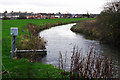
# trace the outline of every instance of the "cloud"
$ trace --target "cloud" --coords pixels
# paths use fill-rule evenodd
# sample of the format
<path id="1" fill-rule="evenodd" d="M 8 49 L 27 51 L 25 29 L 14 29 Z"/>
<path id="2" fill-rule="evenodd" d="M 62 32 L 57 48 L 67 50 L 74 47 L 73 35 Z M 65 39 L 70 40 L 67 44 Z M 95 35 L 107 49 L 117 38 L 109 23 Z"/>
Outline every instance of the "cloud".
<path id="1" fill-rule="evenodd" d="M 22 3 L 20 1 L 12 0 L 1 0 L 0 3 L 0 5 L 6 6 L 7 5 L 20 5 Z"/>
<path id="2" fill-rule="evenodd" d="M 26 2 L 28 1 L 25 1 L 26 4 L 31 5 L 37 6 L 48 7 L 58 7 L 69 6 L 69 4 L 65 1 L 67 0 L 63 1 L 65 0 L 40 0 L 42 1 L 38 0 L 33 1 L 29 0 L 31 1 Z"/>
<path id="3" fill-rule="evenodd" d="M 0 3 L 0 7 L 2 7 L 0 11 L 4 11 L 7 10 L 12 11 L 12 10 L 16 11 L 20 10 L 18 11 L 26 11 L 41 12 L 39 11 L 44 12 L 65 12 L 67 11 L 73 13 L 86 13 L 87 11 L 87 10 L 92 13 L 99 13 L 101 11 L 100 8 L 101 7 L 102 7 L 106 0 L 1 0 Z"/>
<path id="4" fill-rule="evenodd" d="M 27 5 L 31 5 L 44 7 L 58 7 L 67 6 L 64 4 L 52 3 L 41 3 L 34 2 L 30 3 L 27 3 Z"/>

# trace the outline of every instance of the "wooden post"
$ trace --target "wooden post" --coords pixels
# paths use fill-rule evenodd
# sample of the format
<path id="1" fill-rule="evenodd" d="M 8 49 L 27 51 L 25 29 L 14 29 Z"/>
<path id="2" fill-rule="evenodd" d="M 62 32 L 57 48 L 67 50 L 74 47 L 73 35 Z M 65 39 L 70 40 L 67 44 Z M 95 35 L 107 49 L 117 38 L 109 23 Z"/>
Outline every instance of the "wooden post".
<path id="1" fill-rule="evenodd" d="M 13 34 L 11 34 L 11 48 L 10 57 L 13 58 L 13 51 L 14 53 L 13 46 Z"/>

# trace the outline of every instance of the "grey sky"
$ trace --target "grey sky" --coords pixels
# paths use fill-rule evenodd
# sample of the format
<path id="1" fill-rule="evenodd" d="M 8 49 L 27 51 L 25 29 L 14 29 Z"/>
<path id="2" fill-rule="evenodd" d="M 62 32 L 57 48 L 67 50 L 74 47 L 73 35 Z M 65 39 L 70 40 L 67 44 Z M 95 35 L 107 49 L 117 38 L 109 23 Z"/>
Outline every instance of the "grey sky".
<path id="1" fill-rule="evenodd" d="M 90 13 L 100 13 L 102 11 L 103 7 L 107 1 L 108 0 L 1 0 L 0 3 L 0 12 L 4 12 L 6 9 L 8 12 L 15 11 L 15 12 L 20 11 L 25 12 L 25 11 L 29 12 L 33 12 L 37 13 L 42 12 L 51 13 L 55 13 L 59 12 L 64 13 L 70 12 L 68 13 L 87 13 L 87 11 Z"/>

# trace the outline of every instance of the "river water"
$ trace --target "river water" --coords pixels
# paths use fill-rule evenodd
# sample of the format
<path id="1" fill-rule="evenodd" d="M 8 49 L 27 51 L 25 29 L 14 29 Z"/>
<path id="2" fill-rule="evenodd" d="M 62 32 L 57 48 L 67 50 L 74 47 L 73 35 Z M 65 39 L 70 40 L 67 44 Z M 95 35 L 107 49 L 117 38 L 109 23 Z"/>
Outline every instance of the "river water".
<path id="1" fill-rule="evenodd" d="M 47 43 L 46 46 L 47 54 L 42 60 L 43 63 L 47 64 L 51 64 L 55 66 L 59 65 L 58 64 L 59 53 L 61 50 L 61 52 L 64 57 L 66 52 L 67 54 L 67 68 L 69 69 L 70 64 L 70 60 L 74 46 L 75 46 L 79 49 L 82 49 L 84 57 L 85 55 L 86 57 L 87 52 L 88 52 L 91 45 L 93 45 L 96 49 L 98 55 L 102 55 L 104 56 L 111 57 L 114 61 L 118 61 L 119 62 L 120 60 L 120 56 L 119 51 L 109 46 L 105 45 L 101 45 L 99 42 L 99 41 L 85 39 L 83 36 L 83 35 L 75 33 L 70 30 L 71 27 L 77 23 L 74 23 L 70 24 L 64 25 L 53 27 L 51 28 L 43 31 L 38 34 L 43 38 L 44 38 Z"/>

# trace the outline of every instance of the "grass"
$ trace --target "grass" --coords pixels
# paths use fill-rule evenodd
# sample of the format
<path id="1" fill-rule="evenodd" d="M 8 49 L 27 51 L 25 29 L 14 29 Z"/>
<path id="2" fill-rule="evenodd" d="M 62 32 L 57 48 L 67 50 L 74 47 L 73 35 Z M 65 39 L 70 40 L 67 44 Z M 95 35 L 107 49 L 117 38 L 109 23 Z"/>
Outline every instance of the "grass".
<path id="1" fill-rule="evenodd" d="M 69 23 L 74 22 L 76 22 L 80 20 L 87 20 L 87 17 L 86 19 L 84 18 L 77 18 L 73 19 L 38 19 L 40 20 L 36 19 L 32 19 L 18 20 L 2 20 L 2 60 L 3 66 L 1 67 L 5 67 L 3 69 L 3 73 L 4 71 L 6 72 L 2 74 L 3 78 L 49 78 L 47 77 L 56 78 L 60 78 L 62 75 L 58 73 L 57 74 L 57 69 L 55 69 L 52 65 L 48 65 L 40 63 L 32 63 L 30 62 L 26 59 L 22 59 L 18 60 L 14 59 L 10 59 L 10 55 L 9 57 L 11 46 L 10 40 L 11 42 L 10 29 L 12 27 L 18 27 L 19 31 L 18 29 L 18 34 L 17 38 L 21 38 L 21 36 L 24 38 L 22 39 L 26 38 L 22 35 L 29 35 L 30 34 L 26 26 L 29 22 L 30 23 L 34 25 L 36 25 L 37 28 L 35 29 L 40 29 L 37 31 L 40 31 L 44 29 L 52 27 L 56 25 L 60 25 Z M 40 28 L 41 27 L 43 28 Z M 18 43 L 18 40 L 17 41 Z"/>
<path id="2" fill-rule="evenodd" d="M 60 75 L 58 70 L 53 67 L 55 66 L 39 63 L 32 63 L 30 62 L 26 59 L 15 60 L 9 59 L 9 64 L 6 60 L 6 62 L 4 62 L 5 70 L 8 72 L 2 75 L 4 79 L 5 78 L 48 78 L 47 71 L 49 73 L 49 77 L 53 78 L 57 77 L 55 78 L 61 78 L 62 77 L 61 73 Z"/>

